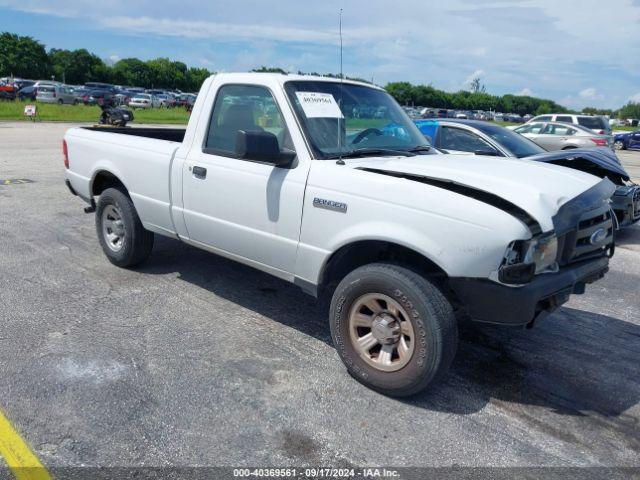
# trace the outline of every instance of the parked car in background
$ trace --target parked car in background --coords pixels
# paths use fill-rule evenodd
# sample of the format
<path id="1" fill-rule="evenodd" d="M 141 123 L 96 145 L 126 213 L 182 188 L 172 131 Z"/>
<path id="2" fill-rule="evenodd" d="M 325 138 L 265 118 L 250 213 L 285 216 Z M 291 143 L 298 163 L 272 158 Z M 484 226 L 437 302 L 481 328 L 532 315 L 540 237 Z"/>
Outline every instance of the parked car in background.
<path id="1" fill-rule="evenodd" d="M 565 114 L 546 114 L 544 115 L 539 115 L 531 119 L 526 123 L 537 122 L 552 122 L 550 121 L 569 123 L 587 128 L 598 134 L 611 135 L 611 128 L 608 121 L 605 117 L 600 116 Z"/>
<path id="2" fill-rule="evenodd" d="M 73 104 L 77 104 L 78 100 L 73 93 L 73 89 L 65 85 L 59 84 L 40 84 L 37 88 L 36 101 L 44 103 Z"/>
<path id="3" fill-rule="evenodd" d="M 495 124 L 481 121 L 452 119 L 443 119 L 441 120 L 419 120 L 415 122 L 420 130 L 434 146 L 445 153 L 456 154 L 464 154 L 473 153 L 477 155 L 512 157 L 521 158 L 545 152 L 543 148 L 530 140 L 510 130 Z"/>
<path id="4" fill-rule="evenodd" d="M 192 94 L 181 94 L 178 99 L 177 103 L 177 107 L 178 106 L 184 107 L 188 109 L 193 106 L 194 102 L 195 104 L 196 95 Z"/>
<path id="5" fill-rule="evenodd" d="M 158 94 L 160 95 L 155 95 L 155 97 L 159 103 L 158 107 L 167 108 L 171 108 L 175 106 L 175 100 L 171 95 L 167 94 Z"/>
<path id="6" fill-rule="evenodd" d="M 15 100 L 17 93 L 16 87 L 12 84 L 6 83 L 0 83 L 0 100 Z"/>
<path id="7" fill-rule="evenodd" d="M 86 82 L 85 85 L 86 88 L 92 90 L 106 90 L 114 94 L 118 92 L 115 86 L 111 84 L 100 82 Z"/>
<path id="8" fill-rule="evenodd" d="M 129 101 L 128 106 L 132 108 L 157 108 L 161 105 L 159 101 L 154 95 L 146 93 L 140 93 L 142 94 L 137 94 Z"/>
<path id="9" fill-rule="evenodd" d="M 581 148 L 585 148 L 604 147 L 613 149 L 613 139 L 612 135 L 598 134 L 588 128 L 575 124 L 571 124 L 560 122 L 533 122 L 533 121 L 514 129 L 514 131 L 529 138 L 548 151 Z"/>
<path id="10" fill-rule="evenodd" d="M 434 146 L 444 153 L 453 154 L 467 154 L 486 155 L 510 158 L 518 158 L 555 164 L 583 171 L 602 178 L 609 178 L 616 186 L 616 190 L 611 199 L 611 206 L 614 211 L 619 227 L 624 227 L 637 222 L 640 218 L 640 186 L 630 182 L 630 177 L 620 163 L 615 153 L 606 148 L 577 149 L 549 152 L 525 137 L 511 130 L 491 123 L 460 120 L 420 120 L 415 122 L 420 130 Z"/>
<path id="11" fill-rule="evenodd" d="M 35 100 L 37 95 L 37 87 L 34 85 L 30 85 L 32 86 L 27 86 L 22 88 L 18 91 L 17 98 L 20 100 Z"/>
<path id="12" fill-rule="evenodd" d="M 640 150 L 640 130 L 632 132 L 622 133 L 614 135 L 614 146 L 616 150 Z"/>
<path id="13" fill-rule="evenodd" d="M 83 103 L 90 105 L 94 105 L 103 104 L 105 101 L 110 102 L 114 95 L 112 92 L 106 89 L 95 89 L 91 90 L 88 90 L 83 97 Z"/>

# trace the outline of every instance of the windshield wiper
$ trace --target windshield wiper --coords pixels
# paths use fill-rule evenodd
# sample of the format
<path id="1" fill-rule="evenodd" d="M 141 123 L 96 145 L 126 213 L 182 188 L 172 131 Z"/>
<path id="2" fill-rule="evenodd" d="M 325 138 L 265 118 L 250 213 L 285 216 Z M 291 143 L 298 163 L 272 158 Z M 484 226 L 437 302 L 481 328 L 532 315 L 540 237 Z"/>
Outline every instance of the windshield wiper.
<path id="1" fill-rule="evenodd" d="M 414 152 L 416 153 L 421 152 L 425 152 L 433 150 L 431 149 L 433 148 L 429 145 L 421 145 L 417 146 L 407 150 L 409 152 Z"/>
<path id="2" fill-rule="evenodd" d="M 415 154 L 409 151 L 405 150 L 401 150 L 378 148 L 361 148 L 346 152 L 340 154 L 334 154 L 326 157 L 327 159 L 352 158 L 369 155 L 401 156 L 407 156 L 405 157 L 415 156 Z"/>

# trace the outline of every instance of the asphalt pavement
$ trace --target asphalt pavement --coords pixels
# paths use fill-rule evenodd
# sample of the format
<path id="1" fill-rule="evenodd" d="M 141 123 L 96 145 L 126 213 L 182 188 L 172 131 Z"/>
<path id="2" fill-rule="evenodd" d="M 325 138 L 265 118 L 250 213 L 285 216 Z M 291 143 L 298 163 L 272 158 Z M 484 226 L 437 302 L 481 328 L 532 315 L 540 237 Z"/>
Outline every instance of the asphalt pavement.
<path id="1" fill-rule="evenodd" d="M 459 350 L 450 374 L 430 391 L 408 401 L 390 399 L 366 389 L 348 376 L 332 346 L 327 321 L 313 299 L 291 285 L 255 270 L 158 236 L 151 259 L 137 270 L 122 270 L 111 265 L 102 254 L 96 236 L 93 216 L 83 213 L 84 203 L 69 193 L 64 184 L 61 141 L 66 124 L 0 123 L 0 179 L 28 179 L 34 182 L 0 185 L 0 407 L 45 466 L 322 466 L 577 466 L 640 467 L 640 296 L 640 227 L 621 232 L 609 274 L 531 330 L 475 325 L 463 326 Z M 622 154 L 626 166 L 640 178 L 640 152 Z"/>

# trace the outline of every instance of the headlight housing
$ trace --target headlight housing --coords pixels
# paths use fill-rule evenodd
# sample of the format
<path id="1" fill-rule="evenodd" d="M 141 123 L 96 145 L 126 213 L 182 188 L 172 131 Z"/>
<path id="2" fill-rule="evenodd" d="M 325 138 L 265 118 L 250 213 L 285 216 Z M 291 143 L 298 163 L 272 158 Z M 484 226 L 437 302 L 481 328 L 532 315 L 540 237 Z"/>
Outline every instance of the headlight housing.
<path id="1" fill-rule="evenodd" d="M 521 284 L 530 282 L 533 278 L 535 274 L 541 273 L 548 270 L 553 271 L 557 271 L 558 242 L 554 232 L 543 234 L 528 240 L 517 240 L 511 243 L 507 249 L 501 266 L 499 270 L 499 280 L 504 283 L 513 284 Z"/>

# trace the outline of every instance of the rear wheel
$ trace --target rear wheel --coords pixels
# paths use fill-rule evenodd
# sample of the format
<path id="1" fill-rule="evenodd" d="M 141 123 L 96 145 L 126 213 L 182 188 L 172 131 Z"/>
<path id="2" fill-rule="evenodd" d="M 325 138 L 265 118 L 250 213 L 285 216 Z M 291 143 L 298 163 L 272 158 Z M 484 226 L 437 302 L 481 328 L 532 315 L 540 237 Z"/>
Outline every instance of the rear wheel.
<path id="1" fill-rule="evenodd" d="M 331 304 L 330 313 L 331 331 L 335 346 L 348 371 L 356 380 L 377 391 L 390 396 L 409 396 L 421 391 L 446 373 L 454 357 L 457 345 L 457 326 L 451 305 L 437 288 L 425 278 L 406 268 L 394 264 L 377 263 L 358 268 L 345 277 L 336 288 Z"/>
<path id="2" fill-rule="evenodd" d="M 64 102 L 62 98 L 58 100 L 58 104 L 62 105 Z"/>
<path id="3" fill-rule="evenodd" d="M 152 250 L 154 241 L 154 234 L 143 227 L 131 199 L 121 190 L 114 188 L 108 188 L 101 195 L 98 201 L 96 212 L 96 231 L 103 251 L 111 263 L 121 267 L 132 267 L 142 262 L 148 258 Z"/>

